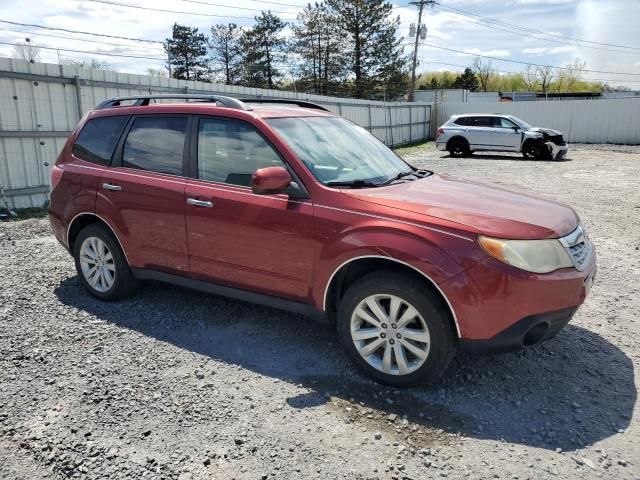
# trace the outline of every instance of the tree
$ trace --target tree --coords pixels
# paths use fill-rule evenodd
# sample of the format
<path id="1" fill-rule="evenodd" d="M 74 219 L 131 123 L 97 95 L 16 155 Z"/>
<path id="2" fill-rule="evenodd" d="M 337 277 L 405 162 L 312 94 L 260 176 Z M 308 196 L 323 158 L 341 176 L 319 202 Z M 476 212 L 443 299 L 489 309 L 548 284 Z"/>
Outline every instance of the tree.
<path id="1" fill-rule="evenodd" d="M 346 56 L 343 52 L 347 48 L 336 18 L 325 4 L 319 3 L 313 5 L 309 4 L 297 17 L 298 24 L 293 26 L 293 32 L 292 51 L 301 59 L 299 87 L 306 88 L 314 93 L 327 95 L 332 87 L 337 89 L 339 84 L 345 82 L 347 77 Z"/>
<path id="2" fill-rule="evenodd" d="M 462 74 L 457 76 L 453 84 L 454 88 L 465 89 L 474 92 L 478 91 L 478 80 L 476 76 L 471 68 L 467 67 Z"/>
<path id="3" fill-rule="evenodd" d="M 26 39 L 26 41 L 17 43 L 14 48 L 13 56 L 21 59 L 31 63 L 40 62 L 40 47 L 31 43 L 30 39 Z"/>
<path id="4" fill-rule="evenodd" d="M 550 85 L 554 77 L 554 68 L 550 66 L 537 66 L 536 69 L 536 74 L 541 86 L 542 90 L 546 97 Z"/>
<path id="5" fill-rule="evenodd" d="M 523 73 L 523 78 L 524 88 L 528 91 L 535 91 L 537 86 L 538 78 L 537 80 L 537 75 L 535 69 L 531 65 L 527 65 Z"/>
<path id="6" fill-rule="evenodd" d="M 167 78 L 168 76 L 168 71 L 163 68 L 152 68 L 150 67 L 146 69 L 147 76 L 156 77 Z"/>
<path id="7" fill-rule="evenodd" d="M 259 17 L 255 17 L 256 24 L 249 30 L 244 32 L 241 38 L 241 46 L 244 52 L 245 67 L 244 80 L 247 86 L 273 88 L 280 75 L 276 64 L 283 59 L 286 42 L 282 33 L 287 24 L 269 11 L 263 11 Z"/>
<path id="8" fill-rule="evenodd" d="M 483 92 L 489 91 L 489 87 L 491 79 L 495 76 L 496 71 L 493 67 L 491 60 L 483 61 L 481 57 L 475 57 L 472 64 L 472 68 L 477 76 L 479 82 L 480 88 Z"/>
<path id="9" fill-rule="evenodd" d="M 167 38 L 164 44 L 164 49 L 168 56 L 167 66 L 171 77 L 176 79 L 206 81 L 209 75 L 209 71 L 206 59 L 206 38 L 204 34 L 198 32 L 198 28 L 184 26 L 174 23 L 172 33 L 172 38 Z"/>
<path id="10" fill-rule="evenodd" d="M 348 66 L 353 78 L 353 93 L 360 98 L 370 98 L 374 97 L 395 98 L 406 92 L 408 87 L 409 57 L 405 54 L 401 45 L 402 39 L 397 35 L 400 22 L 399 17 L 391 18 L 392 4 L 384 0 L 326 0 L 327 5 L 335 17 L 348 45 Z"/>
<path id="11" fill-rule="evenodd" d="M 211 53 L 211 58 L 214 63 L 213 71 L 216 75 L 216 78 L 221 80 L 227 85 L 235 85 L 240 83 L 242 74 L 242 66 L 243 58 L 241 44 L 242 30 L 234 23 L 225 24 L 219 24 L 211 28 L 211 36 L 209 40 L 209 46 Z"/>
<path id="12" fill-rule="evenodd" d="M 563 69 L 558 72 L 557 83 L 559 92 L 562 87 L 567 91 L 573 91 L 576 83 L 580 81 L 583 73 L 586 67 L 586 62 L 582 61 L 579 59 L 575 59 L 574 62 L 568 65 Z"/>
<path id="13" fill-rule="evenodd" d="M 66 65 L 78 68 L 93 70 L 104 70 L 115 71 L 115 68 L 108 62 L 103 60 L 99 60 L 94 58 L 86 59 L 79 59 L 67 58 L 61 57 L 61 65 Z"/>

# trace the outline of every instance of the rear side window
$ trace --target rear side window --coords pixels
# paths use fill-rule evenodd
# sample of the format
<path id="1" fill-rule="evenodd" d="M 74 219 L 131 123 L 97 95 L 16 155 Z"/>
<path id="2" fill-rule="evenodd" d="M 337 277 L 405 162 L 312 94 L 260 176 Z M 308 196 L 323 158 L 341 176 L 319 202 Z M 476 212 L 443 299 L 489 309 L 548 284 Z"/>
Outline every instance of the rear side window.
<path id="1" fill-rule="evenodd" d="M 121 166 L 175 175 L 182 175 L 183 169 L 183 155 L 186 135 L 187 117 L 139 117 L 135 119 L 124 143 Z"/>
<path id="2" fill-rule="evenodd" d="M 104 165 L 108 165 L 110 161 L 119 138 L 128 119 L 128 116 L 109 116 L 90 120 L 86 123 L 75 142 L 72 149 L 73 155 L 81 159 L 95 164 Z"/>
<path id="3" fill-rule="evenodd" d="M 492 122 L 491 117 L 467 117 L 467 121 L 466 125 L 468 126 L 479 127 L 490 127 L 492 126 Z"/>
<path id="4" fill-rule="evenodd" d="M 461 118 L 457 118 L 454 122 L 455 124 L 463 126 L 467 125 L 467 117 L 459 117 Z"/>

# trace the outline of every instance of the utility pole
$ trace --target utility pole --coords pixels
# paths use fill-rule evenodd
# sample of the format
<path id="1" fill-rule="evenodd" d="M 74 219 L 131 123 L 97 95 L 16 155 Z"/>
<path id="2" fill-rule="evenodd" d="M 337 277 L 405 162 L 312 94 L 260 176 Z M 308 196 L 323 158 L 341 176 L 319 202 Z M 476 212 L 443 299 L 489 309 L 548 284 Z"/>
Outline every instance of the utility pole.
<path id="1" fill-rule="evenodd" d="M 418 21 L 417 28 L 415 28 L 415 39 L 413 57 L 411 82 L 409 94 L 409 101 L 414 101 L 415 97 L 416 74 L 417 58 L 419 40 L 422 36 L 423 40 L 426 36 L 426 26 L 422 24 L 422 19 L 423 9 L 425 5 L 434 6 L 437 2 L 437 0 L 421 0 L 417 1 L 412 1 L 408 3 L 411 5 L 417 5 L 419 8 Z"/>

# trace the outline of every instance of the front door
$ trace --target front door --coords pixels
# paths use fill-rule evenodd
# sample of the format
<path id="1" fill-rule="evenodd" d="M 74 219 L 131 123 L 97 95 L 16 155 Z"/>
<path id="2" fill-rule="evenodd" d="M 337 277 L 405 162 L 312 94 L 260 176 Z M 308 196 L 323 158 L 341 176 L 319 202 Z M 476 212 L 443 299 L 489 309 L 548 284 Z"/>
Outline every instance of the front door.
<path id="1" fill-rule="evenodd" d="M 186 133 L 189 120 L 187 116 L 140 116 L 132 118 L 115 154 L 113 165 L 105 169 L 99 181 L 96 202 L 96 214 L 108 219 L 117 231 L 125 249 L 129 262 L 134 267 L 152 269 L 180 275 L 188 275 L 188 258 L 185 219 L 185 200 L 184 193 L 187 181 L 184 175 L 186 168 Z"/>
<path id="2" fill-rule="evenodd" d="M 313 272 L 314 245 L 313 236 L 313 208 L 310 199 L 294 198 L 287 194 L 261 195 L 252 193 L 250 186 L 251 174 L 259 168 L 277 165 L 287 167 L 281 156 L 253 125 L 243 121 L 221 117 L 202 117 L 198 120 L 196 149 L 192 154 L 197 160 L 197 167 L 186 189 L 187 226 L 190 270 L 194 278 L 261 293 L 274 295 L 294 300 L 302 300 L 309 297 Z"/>
<path id="3" fill-rule="evenodd" d="M 493 119 L 493 135 L 492 133 L 493 144 L 499 147 L 503 150 L 519 151 L 523 136 L 522 132 L 516 124 L 506 118 L 494 117 Z"/>

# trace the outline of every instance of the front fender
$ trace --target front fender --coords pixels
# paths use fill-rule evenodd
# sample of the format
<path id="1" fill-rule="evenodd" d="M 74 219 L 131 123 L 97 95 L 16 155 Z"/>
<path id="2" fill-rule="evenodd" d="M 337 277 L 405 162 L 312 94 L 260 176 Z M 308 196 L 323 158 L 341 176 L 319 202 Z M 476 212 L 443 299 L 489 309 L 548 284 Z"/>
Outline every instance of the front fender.
<path id="1" fill-rule="evenodd" d="M 400 225 L 384 220 L 369 220 L 363 224 L 347 228 L 340 232 L 333 232 L 329 241 L 324 243 L 318 254 L 318 260 L 314 278 L 313 299 L 317 308 L 324 309 L 325 298 L 330 283 L 336 273 L 345 265 L 355 260 L 368 257 L 387 258 L 409 266 L 420 272 L 437 285 L 449 279 L 486 258 L 486 254 L 478 247 L 476 242 L 463 237 L 450 235 L 437 231 L 423 229 L 418 226 Z"/>

